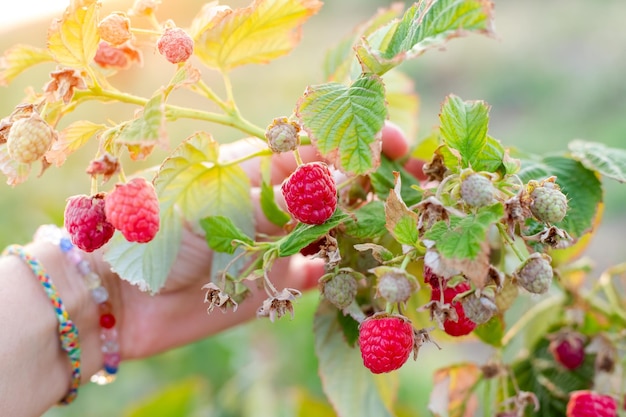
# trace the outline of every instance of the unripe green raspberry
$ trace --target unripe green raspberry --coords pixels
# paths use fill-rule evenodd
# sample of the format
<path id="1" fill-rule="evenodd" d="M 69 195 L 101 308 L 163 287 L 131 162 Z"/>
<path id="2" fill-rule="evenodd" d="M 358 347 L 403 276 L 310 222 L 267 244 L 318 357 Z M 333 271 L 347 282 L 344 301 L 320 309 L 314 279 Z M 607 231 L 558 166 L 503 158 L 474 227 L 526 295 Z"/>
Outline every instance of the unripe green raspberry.
<path id="1" fill-rule="evenodd" d="M 418 284 L 416 279 L 405 271 L 399 268 L 383 267 L 374 268 L 373 270 L 378 277 L 377 291 L 377 295 L 383 298 L 390 303 L 405 303 L 418 288 Z"/>
<path id="2" fill-rule="evenodd" d="M 461 301 L 466 317 L 476 324 L 482 324 L 487 322 L 498 310 L 494 298 L 485 293 L 479 295 L 476 293 L 472 293 L 462 298 Z"/>
<path id="3" fill-rule="evenodd" d="M 298 124 L 294 122 L 290 122 L 285 116 L 280 118 L 275 118 L 271 124 L 267 128 L 265 134 L 268 144 L 271 150 L 276 153 L 288 152 L 296 149 L 300 142 L 299 134 L 300 128 Z"/>
<path id="4" fill-rule="evenodd" d="M 52 143 L 56 136 L 55 132 L 49 124 L 45 121 L 36 113 L 32 113 L 30 116 L 16 120 L 12 125 L 9 132 L 7 140 L 7 147 L 9 155 L 13 160 L 27 164 L 35 162 L 39 159 L 49 150 Z"/>
<path id="5" fill-rule="evenodd" d="M 328 274 L 321 278 L 320 283 L 323 296 L 339 309 L 343 309 L 349 306 L 355 298 L 357 291 L 357 282 L 352 273 L 346 272 L 340 272 L 335 275 Z"/>
<path id="6" fill-rule="evenodd" d="M 551 259 L 549 255 L 538 253 L 533 253 L 519 266 L 514 274 L 519 285 L 531 293 L 540 294 L 547 292 L 551 284 L 553 276 L 553 270 L 551 264 Z"/>
<path id="7" fill-rule="evenodd" d="M 519 287 L 512 281 L 514 280 L 507 278 L 505 282 L 500 290 L 495 297 L 495 302 L 499 312 L 504 312 L 510 308 L 517 297 L 519 293 Z"/>
<path id="8" fill-rule="evenodd" d="M 531 192 L 530 196 L 532 200 L 530 207 L 532 214 L 540 221 L 548 223 L 556 223 L 561 221 L 566 216 L 568 205 L 567 198 L 560 190 L 557 185 L 551 182 L 547 182 L 542 186 L 536 188 Z"/>
<path id="9" fill-rule="evenodd" d="M 462 199 L 469 205 L 473 207 L 480 207 L 488 205 L 493 202 L 495 192 L 495 188 L 489 179 L 482 175 L 478 174 L 471 174 L 461 182 L 460 191 Z"/>

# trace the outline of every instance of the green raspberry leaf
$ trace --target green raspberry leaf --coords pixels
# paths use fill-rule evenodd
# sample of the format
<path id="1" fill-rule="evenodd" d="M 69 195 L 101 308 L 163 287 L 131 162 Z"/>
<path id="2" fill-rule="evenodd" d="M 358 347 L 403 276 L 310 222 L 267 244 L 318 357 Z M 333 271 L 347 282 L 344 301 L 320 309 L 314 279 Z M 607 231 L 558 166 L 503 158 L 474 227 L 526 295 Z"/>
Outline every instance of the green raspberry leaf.
<path id="1" fill-rule="evenodd" d="M 461 157 L 462 168 L 480 166 L 482 162 L 482 152 L 487 143 L 487 136 L 489 117 L 489 106 L 483 101 L 463 101 L 460 97 L 453 95 L 449 95 L 444 102 L 441 109 L 440 118 L 441 125 L 440 130 L 441 135 L 445 144 L 458 151 Z"/>
<path id="2" fill-rule="evenodd" d="M 605 177 L 610 178 L 622 183 L 626 183 L 626 150 L 617 148 L 608 147 L 604 144 L 579 140 L 575 140 L 568 145 L 573 158 L 581 162 L 587 168 L 598 172 Z"/>
<path id="3" fill-rule="evenodd" d="M 502 339 L 504 335 L 505 325 L 503 318 L 500 316 L 494 316 L 488 321 L 476 327 L 473 333 L 482 341 L 490 345 L 498 348 L 502 346 Z"/>
<path id="4" fill-rule="evenodd" d="M 503 204 L 497 203 L 490 206 L 484 207 L 478 210 L 475 214 L 471 214 L 463 218 L 455 217 L 451 217 L 449 226 L 445 221 L 440 221 L 434 224 L 432 228 L 425 233 L 424 239 L 433 240 L 437 249 L 442 256 L 449 259 L 475 259 L 482 251 L 482 245 L 486 238 L 486 234 L 489 227 L 501 219 L 504 213 Z"/>
<path id="5" fill-rule="evenodd" d="M 329 83 L 308 87 L 303 97 L 301 97 L 297 105 L 296 113 L 313 144 L 317 147 L 318 151 L 339 169 L 346 173 L 359 175 L 369 173 L 379 165 L 381 144 L 380 133 L 387 115 L 384 84 L 379 77 L 371 74 L 362 76 L 349 86 L 336 83 Z"/>
<path id="6" fill-rule="evenodd" d="M 380 417 L 393 417 L 392 410 L 395 390 L 389 388 L 397 386 L 397 373 L 374 375 L 364 366 L 358 349 L 350 346 L 345 337 L 342 325 L 337 318 L 337 309 L 333 307 L 327 302 L 321 302 L 314 318 L 315 351 L 319 361 L 319 373 L 321 378 L 323 390 L 339 416 Z"/>
<path id="7" fill-rule="evenodd" d="M 18 76 L 28 69 L 40 63 L 53 61 L 53 57 L 47 50 L 23 44 L 17 44 L 6 50 L 0 60 L 0 86 L 7 86 Z"/>
<path id="8" fill-rule="evenodd" d="M 358 238 L 366 238 L 372 240 L 381 237 L 386 233 L 385 212 L 384 203 L 378 200 L 374 200 L 354 211 L 348 221 L 345 222 L 346 234 Z"/>
<path id="9" fill-rule="evenodd" d="M 518 174 L 522 181 L 538 180 L 552 176 L 557 176 L 556 182 L 568 199 L 568 210 L 566 216 L 557 226 L 564 229 L 575 238 L 580 237 L 592 229 L 594 219 L 599 205 L 603 199 L 602 185 L 595 172 L 587 168 L 580 162 L 567 157 L 557 156 L 546 156 L 540 160 L 522 160 L 522 168 Z"/>
<path id="10" fill-rule="evenodd" d="M 208 245 L 216 251 L 233 254 L 240 243 L 251 245 L 255 242 L 245 234 L 232 222 L 230 218 L 223 216 L 210 216 L 201 220 L 200 223 L 205 232 Z"/>
<path id="11" fill-rule="evenodd" d="M 435 0 L 427 1 L 423 0 L 416 3 L 405 12 L 401 20 L 382 27 L 363 40 L 361 44 L 356 46 L 356 51 L 364 71 L 381 75 L 408 59 L 412 59 L 432 48 L 442 48 L 448 40 L 465 35 L 472 32 L 484 34 L 489 36 L 493 36 L 493 4 L 487 0 Z"/>
<path id="12" fill-rule="evenodd" d="M 120 233 L 116 233 L 108 243 L 104 258 L 111 266 L 112 270 L 125 280 L 138 287 L 143 291 L 148 291 L 155 295 L 163 286 L 177 255 L 182 237 L 182 222 L 171 205 L 168 207 L 160 202 L 160 229 L 152 241 L 143 244 L 128 242 Z"/>
<path id="13" fill-rule="evenodd" d="M 349 217 L 338 208 L 333 215 L 324 223 L 320 225 L 308 225 L 300 222 L 293 231 L 276 242 L 275 244 L 278 248 L 278 255 L 281 257 L 289 256 L 297 253 L 303 248 L 314 242 L 334 228 L 346 220 Z"/>
<path id="14" fill-rule="evenodd" d="M 56 19 L 50 27 L 48 31 L 47 46 L 49 51 L 60 66 L 85 69 L 89 67 L 96 53 L 100 39 L 97 26 L 98 22 L 98 12 L 101 5 L 99 1 L 87 0 L 82 2 L 72 2 L 66 10 L 62 19 Z"/>

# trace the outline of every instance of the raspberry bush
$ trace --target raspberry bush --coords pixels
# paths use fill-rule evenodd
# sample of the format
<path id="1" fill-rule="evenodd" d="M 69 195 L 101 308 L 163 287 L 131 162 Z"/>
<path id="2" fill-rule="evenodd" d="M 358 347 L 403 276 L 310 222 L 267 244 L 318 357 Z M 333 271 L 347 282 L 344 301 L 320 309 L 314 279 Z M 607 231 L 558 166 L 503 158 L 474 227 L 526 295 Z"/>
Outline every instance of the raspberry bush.
<path id="1" fill-rule="evenodd" d="M 71 1 L 64 15 L 50 26 L 44 49 L 21 44 L 6 51 L 0 67 L 0 84 L 8 84 L 35 64 L 52 64 L 49 79 L 36 86 L 0 123 L 0 169 L 12 186 L 26 181 L 34 163 L 43 169 L 59 168 L 87 143 L 97 142 L 97 152 L 86 165 L 88 191 L 68 198 L 64 222 L 76 244 L 88 252 L 104 246 L 105 258 L 122 278 L 154 294 L 161 289 L 180 247 L 183 223 L 204 236 L 213 253 L 213 270 L 203 289 L 208 312 L 228 312 L 246 301 L 247 286 L 259 284 L 269 296 L 258 308 L 258 316 L 273 321 L 296 314 L 299 290 L 275 287 L 267 274 L 277 259 L 309 253 L 326 263 L 313 330 L 322 386 L 337 416 L 399 416 L 390 399 L 411 353 L 418 362 L 454 350 L 454 343 L 480 344 L 491 353 L 489 361 L 465 361 L 436 371 L 430 409 L 435 416 L 494 415 L 585 415 L 588 404 L 597 404 L 604 416 L 623 408 L 623 352 L 626 310 L 616 278 L 626 270 L 621 264 L 594 278 L 580 256 L 601 219 L 602 177 L 626 183 L 626 151 L 577 139 L 562 154 L 532 155 L 508 147 L 489 133 L 490 106 L 482 100 L 465 100 L 454 94 L 442 98 L 438 125 L 413 143 L 408 157 L 394 161 L 381 153 L 384 122 L 417 118 L 412 106 L 393 105 L 392 93 L 414 102 L 415 94 L 394 86 L 403 64 L 464 35 L 495 36 L 493 4 L 487 0 L 433 0 L 382 9 L 329 52 L 321 82 L 307 86 L 289 114 L 279 114 L 257 125 L 245 118 L 237 105 L 229 75 L 237 67 L 266 63 L 291 51 L 297 45 L 302 25 L 323 6 L 319 0 L 257 0 L 245 9 L 207 3 L 184 29 L 158 13 L 158 1 L 137 1 L 128 12 L 102 13 L 99 1 Z M 119 71 L 171 71 L 170 83 L 154 86 L 146 97 L 118 90 L 114 76 Z M 263 214 L 282 231 L 271 236 L 255 236 L 250 181 L 239 164 L 252 161 L 261 163 L 260 203 Z M 126 120 L 72 120 L 69 116 L 88 102 L 121 103 L 134 107 Z M 255 139 L 247 156 L 234 160 L 220 155 L 226 143 L 210 133 L 216 123 Z M 275 193 L 270 158 L 277 153 L 292 154 L 298 166 Z M 216 111 L 173 104 L 171 98 L 184 91 L 212 102 Z M 176 134 L 176 121 L 205 121 L 206 127 L 183 139 Z M 313 146 L 323 161 L 303 163 L 300 152 L 302 146 Z M 146 50 L 164 56 L 154 69 L 141 66 Z M 520 299 L 535 301 L 528 311 L 520 309 Z M 153 168 L 135 168 L 140 160 Z"/>

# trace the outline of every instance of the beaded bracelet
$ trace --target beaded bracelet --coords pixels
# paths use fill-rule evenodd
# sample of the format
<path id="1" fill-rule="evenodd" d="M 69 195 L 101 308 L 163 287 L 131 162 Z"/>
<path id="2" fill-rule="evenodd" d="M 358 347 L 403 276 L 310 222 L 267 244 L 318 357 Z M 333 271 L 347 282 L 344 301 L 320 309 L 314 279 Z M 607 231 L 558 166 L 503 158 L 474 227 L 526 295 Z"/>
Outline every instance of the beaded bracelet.
<path id="1" fill-rule="evenodd" d="M 66 395 L 60 402 L 62 404 L 69 404 L 76 398 L 81 378 L 81 365 L 80 358 L 81 352 L 78 335 L 78 331 L 74 323 L 70 320 L 67 312 L 50 277 L 40 263 L 20 245 L 11 245 L 4 250 L 2 255 L 17 255 L 27 264 L 38 279 L 52 304 L 59 324 L 58 331 L 62 349 L 68 354 L 72 368 L 72 379 L 69 391 Z"/>
<path id="2" fill-rule="evenodd" d="M 59 246 L 60 250 L 64 253 L 71 264 L 75 265 L 91 295 L 92 299 L 98 304 L 99 312 L 100 336 L 102 343 L 101 349 L 103 356 L 103 368 L 90 377 L 90 381 L 99 385 L 104 385 L 115 381 L 121 359 L 117 331 L 115 327 L 116 320 L 113 314 L 108 292 L 102 284 L 100 276 L 92 270 L 88 261 L 83 259 L 80 249 L 75 247 L 66 231 L 53 225 L 41 225 L 35 234 L 34 240 L 47 241 Z"/>

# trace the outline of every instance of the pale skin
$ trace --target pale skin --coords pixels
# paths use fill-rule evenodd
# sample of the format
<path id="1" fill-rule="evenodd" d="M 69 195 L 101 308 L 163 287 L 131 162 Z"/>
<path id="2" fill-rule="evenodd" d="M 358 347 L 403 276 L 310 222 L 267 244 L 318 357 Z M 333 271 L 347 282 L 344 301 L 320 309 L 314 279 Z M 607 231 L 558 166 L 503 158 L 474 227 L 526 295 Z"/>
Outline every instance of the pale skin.
<path id="1" fill-rule="evenodd" d="M 204 237 L 185 229 L 182 245 L 177 259 L 168 277 L 165 288 L 155 296 L 142 292 L 112 273 L 99 252 L 88 255 L 93 269 L 101 275 L 104 286 L 108 289 L 117 323 L 122 360 L 141 359 L 202 339 L 252 318 L 267 295 L 251 286 L 253 294 L 240 305 L 237 311 L 223 314 L 216 309 L 208 316 L 202 286 L 210 280 L 211 254 Z M 0 409 L 3 415 L 16 417 L 39 416 L 59 401 L 67 392 L 71 378 L 69 361 L 59 344 L 56 319 L 50 302 L 28 266 L 15 256 L 0 257 L 0 320 L 3 324 L 3 337 L 0 346 Z M 83 382 L 88 382 L 90 376 L 99 370 L 102 363 L 100 344 L 97 306 L 91 299 L 77 270 L 64 257 L 58 247 L 46 242 L 31 242 L 25 246 L 42 264 L 54 282 L 69 314 L 79 330 L 82 349 L 82 368 Z M 278 290 L 287 287 L 305 290 L 315 286 L 323 271 L 323 264 L 318 261 L 301 259 L 278 259 L 269 275 Z M 406 154 L 408 147 L 405 137 L 395 125 L 387 124 L 383 130 L 383 152 L 394 160 Z M 278 185 L 297 165 L 291 153 L 274 156 L 272 181 Z M 275 234 L 281 231 L 266 220 L 257 203 L 255 216 L 258 234 Z M 242 165 L 251 178 L 253 187 L 258 186 L 259 168 L 257 163 L 250 161 Z M 248 153 L 249 142 L 242 141 L 232 145 L 226 152 L 234 157 Z M 312 147 L 301 147 L 302 159 L 309 162 L 318 158 Z M 258 190 L 253 190 L 253 201 L 258 195 Z"/>

